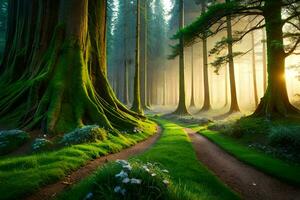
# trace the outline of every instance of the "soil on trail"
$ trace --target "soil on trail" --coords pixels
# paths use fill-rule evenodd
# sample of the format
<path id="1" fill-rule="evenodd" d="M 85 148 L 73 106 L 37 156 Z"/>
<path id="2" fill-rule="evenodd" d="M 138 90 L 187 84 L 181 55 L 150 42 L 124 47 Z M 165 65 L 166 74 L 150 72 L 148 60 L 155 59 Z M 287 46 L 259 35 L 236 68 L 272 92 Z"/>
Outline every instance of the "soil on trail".
<path id="1" fill-rule="evenodd" d="M 190 129 L 185 129 L 190 137 L 197 155 L 197 158 L 203 163 L 211 170 L 224 182 L 234 190 L 241 195 L 242 199 L 251 200 L 300 200 L 300 188 L 295 186 L 291 186 L 267 175 L 243 163 L 227 153 L 209 140 Z"/>
<path id="2" fill-rule="evenodd" d="M 24 199 L 27 200 L 45 200 L 54 199 L 59 193 L 80 181 L 90 175 L 101 166 L 105 164 L 110 161 L 113 161 L 119 159 L 127 159 L 130 157 L 137 155 L 146 151 L 159 139 L 161 135 L 161 130 L 159 126 L 157 132 L 157 133 L 149 138 L 133 146 L 123 150 L 121 152 L 100 157 L 87 163 L 86 165 L 75 171 L 70 174 L 59 182 L 46 186 L 42 188 L 34 194 Z"/>

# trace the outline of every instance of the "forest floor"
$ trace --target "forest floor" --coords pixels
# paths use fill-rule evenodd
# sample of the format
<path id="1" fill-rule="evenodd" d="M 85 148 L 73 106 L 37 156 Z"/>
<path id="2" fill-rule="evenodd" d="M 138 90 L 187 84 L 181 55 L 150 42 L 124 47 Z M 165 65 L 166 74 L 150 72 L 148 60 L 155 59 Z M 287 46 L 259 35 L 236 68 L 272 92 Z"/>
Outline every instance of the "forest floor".
<path id="1" fill-rule="evenodd" d="M 291 186 L 267 175 L 246 164 L 245 164 L 233 157 L 203 136 L 202 136 L 192 129 L 186 128 L 185 130 L 188 132 L 199 160 L 217 175 L 219 178 L 242 196 L 242 199 L 250 199 L 248 200 L 257 199 L 269 200 L 298 199 L 300 196 L 300 188 L 295 186 Z"/>
<path id="2" fill-rule="evenodd" d="M 136 158 L 146 162 L 156 162 L 161 164 L 169 170 L 171 177 L 175 180 L 175 184 L 179 188 L 183 188 L 183 192 L 179 189 L 177 193 L 188 194 L 191 198 L 186 199 L 230 199 L 230 200 L 239 198 L 235 193 L 240 195 L 242 199 L 251 199 L 277 200 L 281 199 L 296 200 L 300 198 L 299 175 L 300 166 L 287 163 L 286 162 L 255 151 L 241 144 L 237 144 L 219 134 L 210 135 L 212 131 L 205 129 L 201 124 L 211 120 L 217 121 L 213 116 L 220 116 L 224 110 L 213 111 L 206 113 L 206 115 L 199 114 L 195 116 L 187 116 L 183 117 L 169 116 L 165 119 L 160 118 L 160 113 L 168 113 L 172 111 L 172 107 L 165 109 L 158 107 L 153 111 L 147 113 L 155 116 L 153 117 L 161 126 L 164 130 L 148 139 L 118 153 L 103 156 L 87 163 L 63 178 L 59 182 L 41 187 L 37 192 L 25 199 L 53 199 L 57 197 L 60 199 L 69 200 L 84 199 L 89 192 L 93 192 L 93 186 L 96 180 L 102 182 L 96 178 L 102 170 L 101 166 L 109 166 L 109 161 L 113 161 L 117 159 L 129 159 Z M 235 120 L 243 116 L 240 112 L 225 119 L 217 119 L 218 121 L 227 120 Z M 9 170 L 13 162 L 7 160 L 7 163 L 3 162 L 0 169 Z M 195 113 L 195 109 L 191 112 Z"/>
<path id="3" fill-rule="evenodd" d="M 100 167 L 104 165 L 110 161 L 114 161 L 118 159 L 128 159 L 128 158 L 142 153 L 148 149 L 158 140 L 161 135 L 161 131 L 158 127 L 158 133 L 148 139 L 137 144 L 133 146 L 123 150 L 118 153 L 110 154 L 106 156 L 102 156 L 94 160 L 90 161 L 85 165 L 79 169 L 73 172 L 63 179 L 56 183 L 43 187 L 37 192 L 31 196 L 28 197 L 27 200 L 39 200 L 43 199 L 44 200 L 51 199 L 55 198 L 57 194 L 80 181 L 90 175 Z"/>
<path id="4" fill-rule="evenodd" d="M 239 160 L 206 138 L 195 131 L 183 125 L 179 125 L 178 122 L 173 122 L 166 120 L 162 120 L 158 117 L 157 119 L 163 127 L 163 131 L 162 138 L 148 151 L 137 158 L 150 162 L 158 162 L 170 170 L 171 175 L 175 178 L 178 177 L 181 183 L 187 182 L 188 185 L 187 190 L 199 198 L 208 199 L 226 199 L 235 198 L 226 192 L 225 188 L 221 187 L 220 183 L 223 182 L 240 195 L 242 199 L 275 200 L 280 200 L 284 199 L 293 200 L 297 200 L 300 196 L 300 188 L 296 186 L 290 185 L 262 172 L 254 167 Z M 89 178 L 62 194 L 59 199 L 68 200 L 73 198 L 78 199 L 82 198 L 86 194 L 92 191 L 92 186 L 97 180 L 97 171 L 93 178 Z M 190 164 L 192 158 L 196 152 L 196 157 L 199 161 L 199 163 Z M 186 146 L 193 145 L 193 150 L 181 146 L 182 138 Z M 216 189 L 224 192 L 223 196 L 214 192 Z M 211 172 L 220 180 L 213 180 Z M 200 169 L 201 173 L 194 172 Z M 179 139 L 177 134 L 182 134 Z M 175 169 L 172 173 L 172 165 Z M 199 187 L 198 190 L 192 187 Z M 183 139 L 188 136 L 188 140 Z M 207 167 L 209 171 L 203 169 Z M 176 144 L 176 148 L 172 146 Z M 187 158 L 180 157 L 181 155 Z"/>
<path id="5" fill-rule="evenodd" d="M 206 166 L 199 162 L 190 140 L 184 128 L 170 121 L 159 118 L 155 118 L 155 119 L 163 129 L 162 135 L 153 147 L 141 155 L 130 158 L 129 161 L 138 159 L 144 163 L 157 163 L 165 169 L 167 169 L 171 178 L 171 186 L 176 188 L 172 199 L 181 200 L 197 200 L 201 199 L 212 200 L 220 199 L 225 200 L 232 200 L 239 199 L 238 195 L 218 179 Z M 115 163 L 111 163 L 106 167 L 101 168 L 91 176 L 81 182 L 68 190 L 63 192 L 58 199 L 61 200 L 77 200 L 84 199 L 88 193 L 96 195 L 99 193 L 99 185 L 104 185 L 106 193 L 112 195 L 106 195 L 106 198 L 95 196 L 95 199 L 107 200 L 124 199 L 137 199 L 119 196 L 113 191 L 114 184 L 109 184 L 114 177 L 115 171 L 113 167 Z M 159 190 L 156 190 L 158 199 L 170 200 L 168 198 L 162 198 Z M 110 173 L 111 178 L 106 178 L 107 175 L 102 173 Z M 145 176 L 145 179 L 141 179 L 142 181 L 146 180 Z M 146 200 L 150 198 L 142 198 Z"/>

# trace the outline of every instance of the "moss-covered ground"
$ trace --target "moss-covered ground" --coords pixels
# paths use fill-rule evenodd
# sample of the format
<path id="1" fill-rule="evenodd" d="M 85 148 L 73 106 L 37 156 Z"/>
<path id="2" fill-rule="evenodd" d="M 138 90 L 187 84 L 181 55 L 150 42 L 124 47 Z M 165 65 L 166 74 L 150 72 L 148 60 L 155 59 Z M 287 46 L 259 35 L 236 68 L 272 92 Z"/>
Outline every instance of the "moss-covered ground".
<path id="1" fill-rule="evenodd" d="M 270 139 L 268 135 L 271 134 L 275 134 L 275 130 L 277 131 L 283 127 L 290 129 L 296 128 L 294 123 L 290 121 L 288 124 L 284 121 L 265 122 L 260 119 L 246 118 L 232 124 L 223 126 L 218 130 L 210 130 L 210 128 L 215 129 L 216 127 L 212 125 L 202 125 L 196 124 L 184 125 L 196 131 L 207 138 L 232 155 L 241 161 L 252 166 L 265 173 L 291 184 L 300 185 L 300 164 L 283 159 L 282 159 L 269 153 L 269 150 L 267 146 L 261 146 L 264 148 L 258 149 L 249 144 L 254 144 L 257 142 L 263 143 L 260 145 L 266 145 Z M 268 133 L 273 130 L 274 133 Z M 285 133 L 284 130 L 281 135 Z"/>
<path id="2" fill-rule="evenodd" d="M 156 126 L 153 122 L 143 123 L 144 132 L 139 133 L 125 134 L 118 136 L 110 135 L 106 140 L 93 143 L 84 144 L 68 147 L 55 151 L 11 158 L 5 157 L 0 158 L 0 199 L 4 200 L 9 199 L 23 199 L 25 195 L 28 195 L 36 191 L 42 186 L 56 182 L 64 177 L 73 170 L 75 170 L 84 165 L 88 161 L 107 154 L 118 152 L 125 148 L 133 145 L 147 138 L 155 133 Z"/>
<path id="3" fill-rule="evenodd" d="M 182 200 L 187 199 L 197 200 L 202 199 L 213 199 L 232 200 L 240 198 L 221 182 L 204 166 L 198 161 L 190 140 L 187 134 L 182 127 L 168 121 L 156 118 L 155 120 L 163 127 L 163 132 L 160 139 L 150 150 L 139 156 L 132 158 L 134 159 L 138 159 L 144 162 L 158 163 L 166 169 L 169 170 L 170 178 L 177 189 L 174 192 L 174 196 Z M 61 195 L 59 199 L 70 200 L 82 199 L 90 192 L 95 192 L 94 184 L 103 185 L 105 184 L 103 173 L 112 172 L 115 170 L 114 165 L 110 166 L 101 168 L 93 175 L 76 185 L 72 188 Z"/>

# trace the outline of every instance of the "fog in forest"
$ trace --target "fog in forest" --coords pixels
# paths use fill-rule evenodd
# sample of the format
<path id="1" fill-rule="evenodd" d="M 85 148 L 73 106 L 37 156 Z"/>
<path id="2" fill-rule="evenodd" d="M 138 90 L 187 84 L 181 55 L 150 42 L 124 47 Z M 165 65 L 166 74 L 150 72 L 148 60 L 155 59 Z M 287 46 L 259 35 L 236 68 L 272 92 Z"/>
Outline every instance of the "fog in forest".
<path id="1" fill-rule="evenodd" d="M 178 30 L 178 7 L 173 0 L 153 0 L 146 9 L 146 17 L 145 16 L 145 8 L 141 7 L 141 17 L 144 21 L 147 17 L 147 57 L 145 62 L 145 23 L 142 23 L 141 32 L 141 72 L 142 74 L 146 61 L 147 67 L 147 81 L 146 79 L 147 90 L 141 89 L 150 100 L 152 105 L 156 105 L 170 107 L 175 107 L 178 102 L 179 84 L 178 63 L 178 57 L 172 60 L 168 59 L 168 55 L 172 53 L 170 45 L 177 42 L 170 39 Z M 135 2 L 132 1 L 129 7 L 124 5 L 122 1 L 114 0 L 109 0 L 110 9 L 113 11 L 108 17 L 108 45 L 108 59 L 109 79 L 113 87 L 116 94 L 121 101 L 127 104 L 132 103 L 135 56 L 135 27 L 136 19 Z M 255 64 L 256 82 L 258 101 L 264 95 L 264 62 L 266 63 L 264 39 L 264 29 L 261 29 L 245 36 L 242 41 L 234 45 L 234 51 L 244 53 L 234 58 L 235 72 L 235 77 L 238 103 L 242 111 L 247 113 L 253 111 L 256 107 L 255 103 L 253 69 L 253 61 Z M 200 41 L 196 44 L 185 48 L 185 75 L 186 97 L 186 104 L 188 108 L 191 102 L 192 90 L 194 91 L 194 101 L 197 108 L 201 107 L 203 103 L 203 61 L 202 42 Z M 211 104 L 213 109 L 221 109 L 229 104 L 230 100 L 230 85 L 227 64 L 221 66 L 219 72 L 210 64 L 217 58 L 214 56 L 209 56 L 209 83 Z M 290 99 L 293 104 L 297 105 L 299 100 L 298 94 L 300 94 L 299 73 L 299 56 L 293 55 L 286 59 L 286 74 L 288 93 Z M 199 17 L 201 13 L 201 6 L 191 0 L 185 2 L 185 24 L 189 24 Z M 214 47 L 216 43 L 226 36 L 226 31 L 222 31 L 212 37 L 208 38 L 208 52 Z M 249 22 L 250 16 L 237 22 L 233 20 L 232 32 L 241 31 Z M 128 66 L 128 89 L 126 90 L 124 73 L 125 65 L 125 59 Z M 141 79 L 142 88 L 144 88 L 145 82 L 143 74 Z M 125 97 L 128 90 L 129 102 L 126 102 Z M 252 52 L 252 44 L 254 44 L 254 49 L 255 53 Z M 257 21 L 261 19 L 254 19 Z"/>

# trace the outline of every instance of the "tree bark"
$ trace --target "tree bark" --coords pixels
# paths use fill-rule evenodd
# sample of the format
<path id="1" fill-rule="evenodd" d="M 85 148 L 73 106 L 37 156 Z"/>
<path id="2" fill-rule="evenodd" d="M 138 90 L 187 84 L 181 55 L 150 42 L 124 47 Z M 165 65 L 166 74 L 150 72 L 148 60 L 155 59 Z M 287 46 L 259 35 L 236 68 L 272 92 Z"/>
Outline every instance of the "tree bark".
<path id="1" fill-rule="evenodd" d="M 260 116 L 269 118 L 280 117 L 284 117 L 295 114 L 299 114 L 299 111 L 293 106 L 291 104 L 289 100 L 286 87 L 285 72 L 285 56 L 283 38 L 283 24 L 282 20 L 281 11 L 282 0 L 275 1 L 271 0 L 265 0 L 264 10 L 264 14 L 266 26 L 266 31 L 268 63 L 268 84 L 266 92 L 259 105 L 253 115 L 254 116 Z"/>
<path id="2" fill-rule="evenodd" d="M 194 52 L 193 45 L 191 48 L 191 96 L 190 107 L 195 107 L 195 102 L 194 87 L 194 54 L 193 56 Z"/>
<path id="3" fill-rule="evenodd" d="M 143 19 L 142 23 L 143 31 L 142 30 L 143 36 L 143 54 L 144 52 L 143 59 L 143 93 L 141 96 L 142 100 L 141 98 L 142 108 L 145 110 L 149 110 L 149 106 L 148 95 L 149 90 L 148 89 L 148 11 L 147 0 L 144 0 L 142 4 L 143 10 Z"/>
<path id="4" fill-rule="evenodd" d="M 183 115 L 189 114 L 186 105 L 185 80 L 185 76 L 184 49 L 184 44 L 183 37 L 181 37 L 179 43 L 180 47 L 179 60 L 179 101 L 178 106 L 174 114 Z M 179 2 L 179 29 L 182 29 L 184 26 L 184 2 L 185 1 L 181 0 Z"/>
<path id="5" fill-rule="evenodd" d="M 228 69 L 226 65 L 225 68 L 225 102 L 224 107 L 227 107 L 228 103 Z"/>
<path id="6" fill-rule="evenodd" d="M 143 109 L 141 103 L 141 98 L 140 79 L 140 0 L 137 0 L 136 17 L 136 40 L 135 59 L 135 67 L 134 86 L 134 92 L 133 101 L 132 110 L 140 114 L 143 114 Z"/>
<path id="7" fill-rule="evenodd" d="M 252 70 L 253 74 L 252 72 L 253 84 L 253 90 L 254 98 L 255 108 L 257 107 L 258 103 L 258 97 L 257 86 L 256 69 L 256 59 L 255 42 L 254 33 L 252 30 L 251 35 L 252 52 Z"/>
<path id="8" fill-rule="evenodd" d="M 87 124 L 97 124 L 111 130 L 115 133 L 119 133 L 117 129 L 131 129 L 139 124 L 138 115 L 126 109 L 116 98 L 107 80 L 106 59 L 106 1 L 98 0 L 46 0 L 42 1 L 36 0 L 11 0 L 9 4 L 8 40 L 5 50 L 6 57 L 1 65 L 2 71 L 0 77 L 0 126 L 11 128 L 39 129 L 48 133 L 64 133 Z"/>
<path id="9" fill-rule="evenodd" d="M 204 100 L 202 108 L 201 107 L 200 112 L 202 112 L 207 111 L 211 109 L 210 96 L 210 90 L 208 72 L 208 55 L 207 50 L 208 52 L 207 43 L 207 38 L 204 37 L 202 40 L 203 60 L 203 78 Z M 206 1 L 202 1 L 201 6 L 202 11 L 200 12 L 205 13 L 206 9 Z"/>
<path id="10" fill-rule="evenodd" d="M 236 89 L 235 76 L 234 66 L 233 55 L 233 44 L 232 39 L 233 41 L 232 32 L 232 27 L 231 20 L 231 16 L 227 16 L 226 18 L 227 24 L 227 29 L 228 47 L 228 51 L 229 69 L 229 75 L 230 85 L 231 99 L 231 103 L 229 113 L 235 112 L 239 112 L 240 110 L 238 105 Z M 230 2 L 230 0 L 226 0 L 226 2 Z"/>
<path id="11" fill-rule="evenodd" d="M 267 86 L 267 60 L 266 55 L 267 57 L 266 52 L 266 42 L 265 29 L 263 29 L 262 32 L 263 37 L 262 42 L 263 43 L 262 48 L 262 54 L 263 70 L 263 91 L 266 92 Z"/>
<path id="12" fill-rule="evenodd" d="M 124 46 L 124 56 L 123 54 L 124 59 L 123 64 L 124 62 L 124 82 L 123 89 L 124 89 L 123 93 L 124 103 L 125 105 L 129 105 L 129 80 L 128 76 L 129 76 L 128 64 L 127 60 L 128 58 L 127 53 L 128 49 L 127 42 L 127 29 L 128 31 L 127 23 L 128 17 L 127 12 L 128 14 L 127 6 L 127 2 L 124 2 L 124 25 L 123 23 L 124 29 L 124 42 L 123 40 Z"/>

